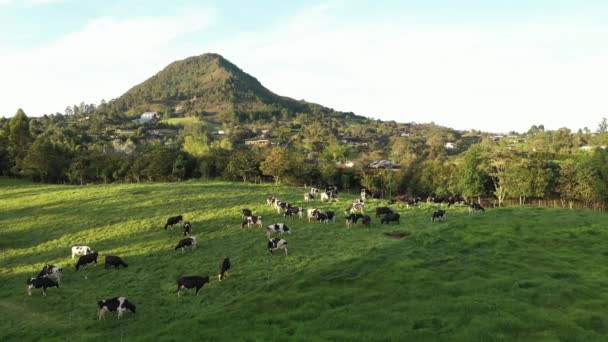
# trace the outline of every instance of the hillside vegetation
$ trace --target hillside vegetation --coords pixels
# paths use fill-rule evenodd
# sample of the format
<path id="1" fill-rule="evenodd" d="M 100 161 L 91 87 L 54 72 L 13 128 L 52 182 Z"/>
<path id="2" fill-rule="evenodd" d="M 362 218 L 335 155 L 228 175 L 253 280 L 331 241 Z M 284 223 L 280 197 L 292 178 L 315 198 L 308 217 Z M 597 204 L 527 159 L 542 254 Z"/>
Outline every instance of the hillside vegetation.
<path id="1" fill-rule="evenodd" d="M 469 215 L 464 208 L 449 208 L 447 222 L 430 223 L 431 206 L 410 209 L 394 206 L 402 215 L 401 224 L 381 225 L 376 218 L 369 229 L 358 225 L 349 230 L 345 227 L 342 210 L 355 196 L 342 193 L 340 203 L 314 205 L 340 212 L 337 222 L 325 225 L 296 220 L 290 223 L 294 233 L 288 236 L 289 256 L 278 253 L 272 257 L 265 249 L 265 234 L 259 229 L 241 229 L 239 222 L 241 208 L 246 207 L 263 216 L 265 224 L 286 221 L 264 203 L 267 194 L 274 194 L 289 202 L 302 203 L 303 189 L 281 186 L 209 182 L 154 183 L 77 186 L 37 185 L 0 178 L 0 228 L 0 341 L 53 340 L 285 340 L 291 338 L 299 340 L 500 341 L 606 340 L 608 324 L 606 287 L 608 283 L 608 246 L 604 215 L 589 211 L 530 208 L 489 209 L 483 214 Z M 45 299 L 39 289 L 27 297 L 25 281 L 48 263 L 66 267 L 61 289 L 50 288 Z M 161 229 L 167 217 L 183 213 L 201 241 L 197 249 L 178 256 L 173 251 L 181 232 Z M 96 301 L 124 294 L 137 305 L 137 314 L 127 314 L 120 321 L 110 314 L 105 321 L 96 321 Z M 100 265 L 75 272 L 69 246 L 87 244 L 100 252 Z M 177 276 L 198 274 L 212 276 L 197 298 L 192 292 L 179 299 L 175 294 Z M 130 266 L 124 270 L 103 270 L 103 256 L 108 254 L 121 255 Z M 230 257 L 234 267 L 225 282 L 217 282 L 218 264 L 225 255 Z M 387 238 L 383 232 L 408 231 L 411 235 L 402 239 Z M 369 201 L 368 210 L 385 203 Z"/>

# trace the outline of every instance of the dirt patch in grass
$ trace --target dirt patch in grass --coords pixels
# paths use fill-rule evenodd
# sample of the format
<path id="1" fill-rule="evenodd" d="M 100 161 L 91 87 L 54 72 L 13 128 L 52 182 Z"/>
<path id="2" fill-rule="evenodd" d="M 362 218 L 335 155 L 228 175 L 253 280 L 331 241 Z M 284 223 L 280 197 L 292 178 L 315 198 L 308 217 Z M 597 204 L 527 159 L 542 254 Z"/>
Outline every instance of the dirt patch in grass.
<path id="1" fill-rule="evenodd" d="M 388 237 L 396 239 L 400 239 L 411 236 L 412 233 L 411 232 L 403 231 L 395 231 L 391 232 L 385 232 L 384 235 Z"/>

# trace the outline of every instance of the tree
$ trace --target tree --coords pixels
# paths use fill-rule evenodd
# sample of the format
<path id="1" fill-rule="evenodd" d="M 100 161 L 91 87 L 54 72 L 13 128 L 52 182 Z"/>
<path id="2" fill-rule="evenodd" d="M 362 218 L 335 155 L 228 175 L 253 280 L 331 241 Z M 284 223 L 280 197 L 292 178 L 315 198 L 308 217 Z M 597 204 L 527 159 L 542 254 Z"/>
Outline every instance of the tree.
<path id="1" fill-rule="evenodd" d="M 608 133 L 608 119 L 604 117 L 600 123 L 599 123 L 597 131 L 598 134 L 603 134 Z"/>
<path id="2" fill-rule="evenodd" d="M 22 109 L 18 109 L 17 113 L 8 121 L 8 145 L 9 161 L 11 165 L 11 172 L 14 174 L 21 174 L 23 166 L 22 164 L 32 140 L 29 130 L 29 120 L 28 118 Z"/>
<path id="3" fill-rule="evenodd" d="M 482 196 L 485 192 L 484 184 L 485 176 L 484 172 L 482 171 L 483 159 L 483 148 L 479 145 L 472 145 L 464 155 L 464 157 L 458 176 L 459 181 L 458 186 L 463 197 L 468 200 L 474 197 Z"/>
<path id="4" fill-rule="evenodd" d="M 259 175 L 258 163 L 253 155 L 248 151 L 238 151 L 231 156 L 231 157 L 224 172 L 224 176 L 229 179 L 233 180 L 240 179 L 244 182 L 255 177 Z"/>
<path id="5" fill-rule="evenodd" d="M 23 161 L 23 173 L 35 179 L 40 179 L 41 182 L 47 182 L 61 177 L 64 165 L 64 160 L 62 152 L 57 149 L 45 136 L 39 136 L 29 148 L 26 156 Z"/>
<path id="6" fill-rule="evenodd" d="M 280 184 L 280 178 L 287 174 L 290 169 L 290 162 L 288 152 L 287 150 L 279 147 L 275 147 L 270 150 L 268 155 L 265 160 L 261 163 L 260 168 L 263 174 L 268 175 L 273 177 L 275 181 L 275 184 Z"/>
<path id="7" fill-rule="evenodd" d="M 558 189 L 562 203 L 562 207 L 565 200 L 567 201 L 571 210 L 573 206 L 573 203 L 577 196 L 577 175 L 576 164 L 571 160 L 567 160 L 560 165 Z"/>

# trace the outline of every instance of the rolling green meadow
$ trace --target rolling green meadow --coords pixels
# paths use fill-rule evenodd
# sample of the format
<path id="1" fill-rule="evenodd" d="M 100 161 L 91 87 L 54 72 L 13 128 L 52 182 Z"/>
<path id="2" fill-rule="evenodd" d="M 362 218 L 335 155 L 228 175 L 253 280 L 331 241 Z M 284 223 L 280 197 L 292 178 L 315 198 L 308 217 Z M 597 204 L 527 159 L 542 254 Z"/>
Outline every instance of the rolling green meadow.
<path id="1" fill-rule="evenodd" d="M 357 195 L 341 193 L 339 203 L 303 203 L 304 188 L 208 181 L 76 186 L 44 185 L 1 178 L 0 189 L 0 341 L 183 341 L 323 340 L 438 341 L 608 341 L 608 241 L 606 213 L 533 207 L 489 209 L 484 213 L 470 215 L 465 208 L 448 208 L 448 220 L 431 223 L 430 215 L 438 206 L 424 205 L 418 208 L 393 205 L 402 215 L 400 224 L 381 225 L 375 217 L 368 229 L 358 224 L 346 229 L 343 210 Z M 285 221 L 294 232 L 284 236 L 289 241 L 289 256 L 277 251 L 273 257 L 266 251 L 266 237 L 262 228 L 240 228 L 240 211 L 246 207 L 263 217 L 264 225 Z M 290 222 L 264 203 L 269 193 L 294 204 L 338 211 L 336 223 L 318 224 L 296 219 Z M 48 263 L 66 268 L 60 289 L 50 288 L 45 299 L 40 289 L 27 296 L 25 281 Z M 181 238 L 181 229 L 162 230 L 167 217 L 180 214 L 193 225 L 194 234 L 199 238 L 198 248 L 181 255 L 172 250 Z M 107 314 L 105 322 L 96 320 L 97 300 L 125 295 L 138 307 L 135 315 L 128 312 L 118 321 L 115 313 Z M 75 271 L 70 249 L 71 245 L 87 245 L 100 252 L 99 264 Z M 179 299 L 175 294 L 177 277 L 185 275 L 209 275 L 211 280 L 196 297 L 192 289 Z M 121 256 L 130 266 L 124 270 L 104 269 L 102 260 L 108 254 Z M 233 267 L 224 282 L 217 281 L 220 261 L 229 255 Z M 384 232 L 409 231 L 408 237 L 397 239 L 385 236 Z M 366 205 L 367 213 L 387 202 L 370 200 Z"/>

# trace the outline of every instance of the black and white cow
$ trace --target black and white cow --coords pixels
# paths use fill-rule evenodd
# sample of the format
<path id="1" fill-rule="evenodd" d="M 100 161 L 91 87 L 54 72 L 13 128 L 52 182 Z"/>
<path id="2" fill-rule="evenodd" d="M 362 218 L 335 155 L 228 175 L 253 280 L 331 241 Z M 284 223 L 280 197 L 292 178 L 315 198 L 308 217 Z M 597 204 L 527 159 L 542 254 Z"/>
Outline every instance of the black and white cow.
<path id="1" fill-rule="evenodd" d="M 432 216 L 431 221 L 433 222 L 436 220 L 441 219 L 445 219 L 447 218 L 447 214 L 446 214 L 445 210 L 440 209 L 436 211 L 432 214 Z"/>
<path id="2" fill-rule="evenodd" d="M 280 236 L 284 233 L 291 234 L 291 230 L 288 226 L 283 223 L 275 223 L 277 224 L 272 224 L 266 227 L 267 237 L 270 239 L 273 233 L 279 233 Z"/>
<path id="3" fill-rule="evenodd" d="M 179 241 L 177 245 L 174 249 L 175 253 L 179 249 L 181 249 L 183 255 L 184 253 L 186 248 L 190 247 L 192 250 L 196 249 L 197 240 L 196 236 L 190 236 L 192 237 L 185 238 Z"/>
<path id="4" fill-rule="evenodd" d="M 364 212 L 364 203 L 360 202 L 356 202 L 351 205 L 349 211 L 351 213 L 358 213 L 356 212 L 363 214 Z"/>
<path id="5" fill-rule="evenodd" d="M 119 268 L 121 265 L 128 268 L 128 264 L 122 260 L 123 259 L 117 256 L 107 255 L 105 258 L 105 262 L 104 266 L 105 268 L 112 267 Z"/>
<path id="6" fill-rule="evenodd" d="M 98 252 L 94 252 L 89 254 L 81 256 L 80 256 L 75 267 L 77 271 L 80 267 L 84 267 L 90 263 L 95 263 L 96 266 L 97 264 Z"/>
<path id="7" fill-rule="evenodd" d="M 74 259 L 74 256 L 80 256 L 92 253 L 94 251 L 88 246 L 73 246 L 71 247 L 72 255 L 72 259 Z"/>
<path id="8" fill-rule="evenodd" d="M 389 207 L 377 207 L 376 210 L 376 217 L 377 217 L 391 213 L 393 213 L 393 210 Z"/>
<path id="9" fill-rule="evenodd" d="M 263 223 L 262 222 L 262 216 L 248 216 L 247 218 L 246 216 L 242 223 L 242 229 L 246 224 L 248 228 L 252 226 L 253 225 L 257 225 L 260 227 L 262 227 Z"/>
<path id="10" fill-rule="evenodd" d="M 480 205 L 482 204 L 476 203 L 471 203 L 471 205 L 469 207 L 469 213 L 474 212 L 485 212 L 485 209 Z"/>
<path id="11" fill-rule="evenodd" d="M 319 193 L 321 191 L 317 188 L 313 187 L 311 187 L 309 193 L 309 194 L 314 195 Z"/>
<path id="12" fill-rule="evenodd" d="M 272 206 L 274 203 L 276 198 L 273 196 L 269 195 L 268 197 L 267 195 L 266 201 L 267 205 Z"/>
<path id="13" fill-rule="evenodd" d="M 359 213 L 355 214 L 349 214 L 346 218 L 346 226 L 349 228 L 360 219 L 363 218 L 363 215 Z"/>
<path id="14" fill-rule="evenodd" d="M 381 218 L 381 224 L 386 223 L 388 224 L 389 222 L 394 221 L 398 223 L 400 223 L 400 214 L 398 213 L 388 213 Z"/>
<path id="15" fill-rule="evenodd" d="M 164 227 L 165 231 L 168 228 L 173 228 L 173 225 L 181 223 L 183 220 L 183 216 L 181 215 L 177 215 L 179 216 L 169 217 Z"/>
<path id="16" fill-rule="evenodd" d="M 317 222 L 327 223 L 329 222 L 329 218 L 327 214 L 323 212 L 318 212 L 316 216 Z"/>
<path id="17" fill-rule="evenodd" d="M 292 207 L 290 208 L 289 208 L 285 211 L 284 216 L 285 218 L 289 217 L 289 218 L 293 219 L 294 216 L 299 216 L 297 217 L 302 218 L 303 214 L 303 208 L 299 207 Z"/>
<path id="18" fill-rule="evenodd" d="M 188 222 L 184 222 L 183 227 L 183 236 L 188 236 L 192 234 L 192 227 L 191 223 L 187 221 Z"/>
<path id="19" fill-rule="evenodd" d="M 46 276 L 53 279 L 58 283 L 60 284 L 62 276 L 63 276 L 63 268 L 48 264 L 44 266 L 37 276 L 38 278 Z"/>
<path id="20" fill-rule="evenodd" d="M 288 255 L 287 245 L 288 245 L 287 241 L 285 239 L 275 238 L 273 239 L 269 239 L 267 245 L 268 250 L 271 254 L 272 255 L 274 254 L 273 251 L 278 249 L 282 249 L 285 251 L 285 255 Z"/>
<path id="21" fill-rule="evenodd" d="M 333 211 L 328 211 L 324 212 L 327 217 L 328 221 L 336 222 L 335 221 L 335 220 L 337 216 L 335 212 Z"/>
<path id="22" fill-rule="evenodd" d="M 304 196 L 304 201 L 306 202 L 313 201 L 315 197 L 313 197 L 315 196 L 309 193 L 305 193 Z"/>
<path id="23" fill-rule="evenodd" d="M 246 208 L 245 208 L 241 210 L 243 211 L 242 212 L 241 219 L 243 220 L 247 217 L 252 216 L 252 211 L 250 209 Z"/>
<path id="24" fill-rule="evenodd" d="M 181 296 L 181 289 L 189 289 L 196 288 L 196 295 L 198 296 L 199 291 L 205 284 L 210 282 L 209 276 L 186 276 L 180 277 L 177 281 L 177 297 Z"/>
<path id="25" fill-rule="evenodd" d="M 220 274 L 218 275 L 219 281 L 222 281 L 229 270 L 231 266 L 231 265 L 230 261 L 228 257 L 225 257 L 220 265 Z"/>
<path id="26" fill-rule="evenodd" d="M 307 214 L 308 222 L 311 222 L 311 219 L 317 219 L 317 216 L 320 211 L 318 208 L 307 209 Z"/>
<path id="27" fill-rule="evenodd" d="M 31 296 L 31 292 L 32 288 L 37 288 L 35 289 L 42 288 L 43 290 L 43 295 L 46 296 L 46 289 L 51 287 L 55 287 L 59 288 L 59 283 L 55 281 L 46 275 L 45 275 L 41 277 L 31 278 L 26 281 L 27 286 L 28 285 L 27 289 L 28 295 L 29 295 Z"/>
<path id="28" fill-rule="evenodd" d="M 100 320 L 103 318 L 105 321 L 105 312 L 117 312 L 118 319 L 122 318 L 123 313 L 128 310 L 135 314 L 136 312 L 136 307 L 133 303 L 129 302 L 126 297 L 113 297 L 115 298 L 101 300 L 97 302 L 98 310 L 98 319 Z"/>

